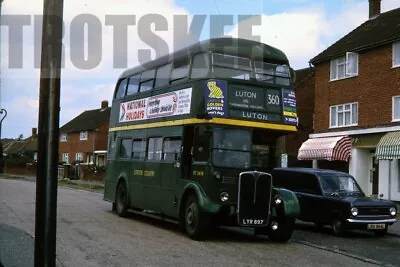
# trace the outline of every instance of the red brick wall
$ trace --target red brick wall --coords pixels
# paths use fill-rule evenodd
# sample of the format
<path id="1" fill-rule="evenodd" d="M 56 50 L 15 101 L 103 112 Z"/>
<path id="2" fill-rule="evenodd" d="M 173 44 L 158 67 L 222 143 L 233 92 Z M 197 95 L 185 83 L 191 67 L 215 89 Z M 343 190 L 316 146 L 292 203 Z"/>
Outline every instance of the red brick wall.
<path id="1" fill-rule="evenodd" d="M 313 132 L 313 125 L 314 103 L 314 89 L 315 77 L 313 76 L 306 80 L 295 87 L 296 98 L 297 108 L 297 112 L 299 120 L 301 126 L 297 133 L 291 134 L 285 137 L 285 142 L 286 152 L 288 155 L 297 156 L 298 150 L 303 142 L 304 142 L 309 138 L 309 134 Z"/>
<path id="2" fill-rule="evenodd" d="M 96 150 L 107 150 L 109 125 L 109 123 L 108 121 L 102 125 L 99 129 L 100 130 L 96 133 L 95 144 Z"/>
<path id="3" fill-rule="evenodd" d="M 358 102 L 358 127 L 362 128 L 390 124 L 392 119 L 392 96 L 396 95 L 400 95 L 400 68 L 396 68 L 392 69 L 392 44 L 359 53 L 359 75 L 355 77 L 331 82 L 329 82 L 330 76 L 330 61 L 316 65 L 315 73 L 316 77 L 315 83 L 316 87 L 315 98 L 315 131 L 318 132 L 329 130 L 329 106 L 339 104 L 354 102 Z M 344 131 L 347 128 L 337 128 Z"/>
<path id="4" fill-rule="evenodd" d="M 83 152 L 83 161 L 86 162 L 87 160 L 88 153 L 92 153 L 95 150 L 107 150 L 108 126 L 109 122 L 107 122 L 100 127 L 98 132 L 94 133 L 93 131 L 88 131 L 88 136 L 87 140 L 80 140 L 80 132 L 76 132 L 68 133 L 66 142 L 59 141 L 59 160 L 62 161 L 62 153 L 69 153 L 69 163 L 75 162 L 76 157 L 76 153 Z"/>

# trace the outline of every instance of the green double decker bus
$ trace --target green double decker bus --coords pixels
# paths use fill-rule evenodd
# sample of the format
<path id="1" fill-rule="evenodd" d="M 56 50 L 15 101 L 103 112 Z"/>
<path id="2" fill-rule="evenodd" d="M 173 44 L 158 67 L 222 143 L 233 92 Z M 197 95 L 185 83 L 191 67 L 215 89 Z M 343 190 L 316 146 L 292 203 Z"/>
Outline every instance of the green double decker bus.
<path id="1" fill-rule="evenodd" d="M 236 226 L 253 228 L 256 234 L 267 235 L 272 241 L 285 242 L 291 238 L 295 220 L 299 215 L 300 209 L 295 193 L 281 188 L 273 188 L 270 171 L 278 166 L 279 158 L 276 151 L 279 147 L 278 139 L 282 136 L 297 131 L 296 99 L 293 89 L 294 73 L 285 54 L 279 50 L 263 43 L 242 39 L 225 37 L 206 40 L 134 68 L 125 70 L 118 79 L 113 98 L 110 120 L 107 175 L 105 181 L 104 200 L 110 201 L 118 215 L 124 217 L 129 210 L 145 213 L 176 221 L 181 229 L 194 240 L 204 239 L 212 226 Z"/>

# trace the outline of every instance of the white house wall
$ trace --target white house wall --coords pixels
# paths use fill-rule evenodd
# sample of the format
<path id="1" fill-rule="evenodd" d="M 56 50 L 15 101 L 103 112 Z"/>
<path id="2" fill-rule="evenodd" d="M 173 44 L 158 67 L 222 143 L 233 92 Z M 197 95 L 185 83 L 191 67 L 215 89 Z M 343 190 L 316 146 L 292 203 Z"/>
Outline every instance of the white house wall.
<path id="1" fill-rule="evenodd" d="M 390 199 L 396 201 L 400 201 L 399 182 L 399 160 L 394 160 L 390 162 L 389 160 L 380 160 L 379 163 L 379 194 L 383 194 L 383 199 Z M 389 165 L 391 171 L 389 174 Z"/>
<path id="2" fill-rule="evenodd" d="M 372 166 L 370 153 L 368 149 L 355 148 L 353 147 L 351 151 L 351 158 L 349 166 L 349 173 L 354 176 L 357 181 L 362 189 L 367 195 L 371 195 L 370 180 L 370 170 Z"/>

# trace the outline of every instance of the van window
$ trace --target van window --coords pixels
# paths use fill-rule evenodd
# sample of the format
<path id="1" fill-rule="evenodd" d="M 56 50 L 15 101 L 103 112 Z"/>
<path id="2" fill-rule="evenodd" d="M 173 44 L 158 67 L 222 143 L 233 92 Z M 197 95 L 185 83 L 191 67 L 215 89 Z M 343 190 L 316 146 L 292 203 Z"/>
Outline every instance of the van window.
<path id="1" fill-rule="evenodd" d="M 312 174 L 306 173 L 300 173 L 298 174 L 301 181 L 301 184 L 297 185 L 300 187 L 297 190 L 300 192 L 304 193 L 313 194 L 321 194 L 321 188 L 320 188 L 318 180 L 316 176 Z"/>

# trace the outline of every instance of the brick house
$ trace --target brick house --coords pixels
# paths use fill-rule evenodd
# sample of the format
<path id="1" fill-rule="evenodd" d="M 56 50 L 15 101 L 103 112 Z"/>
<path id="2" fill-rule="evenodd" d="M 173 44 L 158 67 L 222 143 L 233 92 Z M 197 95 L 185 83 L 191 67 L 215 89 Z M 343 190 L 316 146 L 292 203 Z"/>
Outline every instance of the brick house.
<path id="1" fill-rule="evenodd" d="M 315 79 L 312 68 L 303 68 L 295 71 L 296 75 L 296 81 L 294 87 L 296 96 L 297 114 L 299 122 L 298 131 L 295 133 L 285 136 L 285 152 L 288 156 L 288 167 L 312 167 L 312 160 L 297 160 L 298 151 L 303 142 L 305 142 L 313 131 L 314 102 Z"/>
<path id="2" fill-rule="evenodd" d="M 94 164 L 100 166 L 106 166 L 107 146 L 110 112 L 111 108 L 108 105 L 108 101 L 101 101 L 101 108 L 92 110 L 85 111 L 70 121 L 60 128 L 59 153 L 59 160 L 67 164 L 73 164 L 79 161 L 82 164 Z"/>
<path id="3" fill-rule="evenodd" d="M 3 156 L 8 157 L 16 157 L 25 156 L 29 158 L 34 161 L 38 160 L 37 159 L 37 150 L 38 146 L 37 139 L 37 128 L 32 128 L 32 134 L 30 137 L 23 139 L 19 140 L 9 139 L 2 140 L 3 150 Z"/>
<path id="4" fill-rule="evenodd" d="M 337 169 L 347 171 L 355 177 L 366 194 L 385 198 L 400 201 L 400 167 L 399 163 L 400 153 L 400 95 L 400 9 L 381 13 L 381 0 L 369 0 L 369 19 L 315 57 L 309 61 L 315 66 L 315 102 L 314 133 L 310 135 L 310 139 L 303 143 L 298 154 L 299 159 L 313 160 L 313 167 Z"/>

